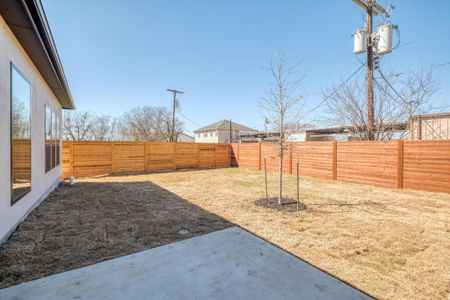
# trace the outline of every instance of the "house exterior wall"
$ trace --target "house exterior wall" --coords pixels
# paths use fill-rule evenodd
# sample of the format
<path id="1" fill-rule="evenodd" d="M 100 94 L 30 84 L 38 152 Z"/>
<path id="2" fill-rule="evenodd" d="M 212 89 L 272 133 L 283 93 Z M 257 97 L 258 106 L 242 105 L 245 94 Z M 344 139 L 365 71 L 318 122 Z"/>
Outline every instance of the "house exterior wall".
<path id="1" fill-rule="evenodd" d="M 0 17 L 0 133 L 0 243 L 6 240 L 9 235 L 28 214 L 36 206 L 58 185 L 61 173 L 61 164 L 45 174 L 45 153 L 44 136 L 45 105 L 49 106 L 61 118 L 62 107 L 44 80 L 41 75 L 19 43 L 2 17 Z M 12 206 L 11 204 L 11 164 L 10 115 L 10 66 L 11 62 L 24 75 L 31 84 L 31 191 Z"/>
<path id="2" fill-rule="evenodd" d="M 228 130 L 219 130 L 218 133 L 218 137 L 219 143 L 228 143 L 229 141 L 230 131 Z M 233 140 L 238 141 L 240 136 L 239 135 L 239 131 L 234 131 L 232 136 Z"/>
<path id="3" fill-rule="evenodd" d="M 210 130 L 212 131 L 196 132 L 195 135 L 195 142 L 198 143 L 221 143 L 219 137 L 218 130 Z M 207 134 L 206 135 L 206 136 L 203 135 Z"/>
<path id="4" fill-rule="evenodd" d="M 417 118 L 411 121 L 411 128 L 409 136 L 409 140 L 435 140 L 450 139 L 450 116 L 443 116 L 439 117 L 426 118 L 428 117 Z"/>
<path id="5" fill-rule="evenodd" d="M 195 142 L 198 143 L 228 143 L 229 141 L 229 130 L 224 130 L 218 129 L 220 130 L 216 130 L 204 131 L 195 133 Z M 238 130 L 233 130 L 233 142 L 239 141 L 240 136 L 241 132 Z M 247 132 L 242 132 L 243 134 L 252 133 L 257 133 L 255 132 L 249 132 L 245 131 Z M 202 135 L 206 133 L 207 134 L 206 136 Z"/>

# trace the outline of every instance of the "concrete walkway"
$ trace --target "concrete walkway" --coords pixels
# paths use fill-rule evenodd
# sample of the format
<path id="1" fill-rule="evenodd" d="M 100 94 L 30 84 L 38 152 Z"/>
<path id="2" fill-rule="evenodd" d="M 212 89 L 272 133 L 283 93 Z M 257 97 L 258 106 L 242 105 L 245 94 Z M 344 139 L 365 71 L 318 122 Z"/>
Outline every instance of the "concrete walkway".
<path id="1" fill-rule="evenodd" d="M 230 228 L 111 260 L 90 266 L 70 271 L 0 290 L 0 299 L 214 299 L 371 299 L 366 295 L 249 233 L 237 227 Z"/>

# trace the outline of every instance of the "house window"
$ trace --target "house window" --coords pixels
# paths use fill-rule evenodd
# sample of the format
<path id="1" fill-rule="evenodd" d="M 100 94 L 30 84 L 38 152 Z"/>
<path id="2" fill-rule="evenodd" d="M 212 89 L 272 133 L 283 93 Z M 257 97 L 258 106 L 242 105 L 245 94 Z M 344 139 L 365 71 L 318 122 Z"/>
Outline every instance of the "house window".
<path id="1" fill-rule="evenodd" d="M 56 164 L 57 166 L 60 165 L 61 161 L 60 154 L 61 154 L 62 136 L 61 130 L 62 126 L 61 120 L 60 116 L 57 116 L 57 134 L 56 138 L 57 146 L 56 145 L 57 151 L 56 150 L 57 155 Z"/>
<path id="2" fill-rule="evenodd" d="M 217 132 L 214 132 L 214 136 L 217 137 Z"/>
<path id="3" fill-rule="evenodd" d="M 45 122 L 45 171 L 47 172 L 51 170 L 52 168 L 52 111 L 49 106 L 45 105 L 45 115 L 46 113 Z"/>
<path id="4" fill-rule="evenodd" d="M 51 170 L 60 164 L 60 155 L 61 133 L 60 127 L 61 123 L 59 116 L 47 105 L 45 107 L 46 116 L 45 119 L 45 166 L 46 173 Z"/>
<path id="5" fill-rule="evenodd" d="M 11 95 L 10 93 L 11 101 L 11 153 L 11 204 L 16 203 L 31 190 L 31 86 L 27 79 L 11 64 L 10 81 Z"/>

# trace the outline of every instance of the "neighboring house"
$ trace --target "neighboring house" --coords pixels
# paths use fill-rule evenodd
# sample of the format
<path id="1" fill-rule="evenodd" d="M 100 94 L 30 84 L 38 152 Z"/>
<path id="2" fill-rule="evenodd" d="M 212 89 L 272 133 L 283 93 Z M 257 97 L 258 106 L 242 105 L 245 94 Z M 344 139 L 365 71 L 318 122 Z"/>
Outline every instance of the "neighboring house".
<path id="1" fill-rule="evenodd" d="M 412 116 L 410 123 L 410 129 L 409 140 L 435 140 L 450 139 L 450 112 L 445 113 L 433 114 L 420 115 Z"/>
<path id="2" fill-rule="evenodd" d="M 74 105 L 48 24 L 40 0 L 31 0 L 15 1 L 0 1 L 0 147 L 0 243 L 6 240 L 21 221 L 59 184 L 61 176 L 61 114 L 63 108 L 73 109 Z"/>
<path id="3" fill-rule="evenodd" d="M 313 129 L 293 130 L 288 130 L 286 133 L 286 141 L 290 142 L 323 141 L 342 140 L 347 140 L 349 135 L 348 130 L 344 127 L 334 127 L 332 128 Z M 245 135 L 241 136 L 241 142 L 255 142 L 259 141 L 274 142 L 278 141 L 280 133 L 273 131 L 268 131 L 255 134 Z"/>
<path id="4" fill-rule="evenodd" d="M 230 142 L 230 120 L 222 120 L 199 129 L 194 131 L 195 135 L 195 143 L 226 143 Z M 232 142 L 236 142 L 240 141 L 240 136 L 243 135 L 256 134 L 259 132 L 256 130 L 234 122 L 231 122 L 231 128 Z"/>
<path id="5" fill-rule="evenodd" d="M 184 133 L 179 133 L 181 134 L 178 134 L 177 138 L 177 142 L 193 142 L 195 141 L 194 137 L 191 136 Z"/>

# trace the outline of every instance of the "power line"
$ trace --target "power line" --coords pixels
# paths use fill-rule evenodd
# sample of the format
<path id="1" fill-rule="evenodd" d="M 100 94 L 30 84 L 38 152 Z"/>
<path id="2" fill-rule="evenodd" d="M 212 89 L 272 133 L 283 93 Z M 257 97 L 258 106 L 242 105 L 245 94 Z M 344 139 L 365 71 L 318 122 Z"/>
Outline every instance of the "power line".
<path id="1" fill-rule="evenodd" d="M 436 68 L 448 65 L 450 65 L 450 61 L 447 62 L 435 65 L 434 67 Z"/>
<path id="2" fill-rule="evenodd" d="M 382 90 L 383 88 L 383 92 L 387 95 L 393 100 L 397 102 L 398 102 L 398 99 L 397 99 L 390 94 L 390 93 L 386 91 L 383 87 L 378 81 L 375 77 L 374 80 L 374 81 Z M 399 96 L 401 100 L 405 102 L 400 96 Z M 398 93 L 395 90 L 396 94 Z M 390 85 L 389 82 L 388 84 Z M 391 88 L 392 90 L 392 87 Z"/>
<path id="3" fill-rule="evenodd" d="M 185 119 L 194 125 L 201 127 L 205 127 L 205 126 L 198 123 L 192 120 L 182 113 L 181 110 L 178 110 L 178 113 Z"/>
<path id="4" fill-rule="evenodd" d="M 417 42 L 425 40 L 436 37 L 437 36 L 450 30 L 450 27 L 449 27 L 442 30 L 434 32 L 424 36 L 421 38 L 416 39 L 411 41 L 406 42 L 398 46 L 397 48 L 400 48 L 414 43 Z"/>
<path id="5" fill-rule="evenodd" d="M 352 78 L 365 66 L 365 63 L 362 63 L 350 76 L 337 87 L 333 93 L 327 96 L 318 104 L 305 114 L 305 116 L 307 116 L 317 109 L 324 103 L 334 94 Z"/>
<path id="6" fill-rule="evenodd" d="M 408 102 L 400 95 L 400 94 L 392 85 L 387 79 L 383 73 L 380 69 L 377 69 L 380 74 L 382 78 L 388 85 L 391 89 L 400 99 L 406 103 Z"/>

